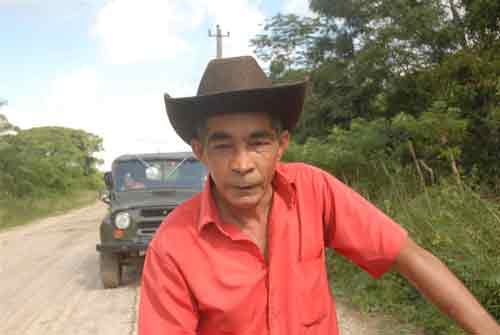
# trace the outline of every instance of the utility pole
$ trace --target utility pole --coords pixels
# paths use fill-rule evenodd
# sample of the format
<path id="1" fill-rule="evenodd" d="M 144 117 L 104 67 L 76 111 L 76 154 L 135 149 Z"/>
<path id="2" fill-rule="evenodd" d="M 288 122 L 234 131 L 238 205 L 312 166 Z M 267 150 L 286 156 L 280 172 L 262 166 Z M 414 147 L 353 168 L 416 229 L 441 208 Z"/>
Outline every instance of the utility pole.
<path id="1" fill-rule="evenodd" d="M 208 35 L 210 37 L 216 37 L 217 45 L 217 51 L 216 58 L 222 58 L 222 38 L 225 37 L 229 37 L 230 35 L 230 33 L 228 31 L 226 35 L 222 35 L 221 30 L 219 25 L 217 23 L 216 28 L 216 34 L 214 35 L 212 34 L 210 29 L 209 28 Z"/>

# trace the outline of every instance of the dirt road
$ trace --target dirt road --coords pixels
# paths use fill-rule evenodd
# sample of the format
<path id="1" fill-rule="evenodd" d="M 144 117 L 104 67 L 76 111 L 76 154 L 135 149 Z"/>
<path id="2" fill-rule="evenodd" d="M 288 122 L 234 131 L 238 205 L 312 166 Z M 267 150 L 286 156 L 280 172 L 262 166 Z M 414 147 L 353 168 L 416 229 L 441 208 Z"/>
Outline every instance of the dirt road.
<path id="1" fill-rule="evenodd" d="M 104 205 L 96 204 L 92 206 L 26 226 L 0 233 L 0 334 L 5 335 L 77 334 L 110 335 L 116 334 L 125 335 L 133 334 L 135 330 L 135 315 L 138 284 L 138 276 L 127 272 L 126 285 L 114 290 L 103 290 L 98 273 L 98 255 L 95 249 L 95 245 L 98 239 L 98 225 L 106 210 Z"/>
<path id="2" fill-rule="evenodd" d="M 91 206 L 25 226 L 0 232 L 0 335 L 7 335 L 131 335 L 136 334 L 136 313 L 140 280 L 138 274 L 132 268 L 125 272 L 124 285 L 120 288 L 109 290 L 103 289 L 98 273 L 98 254 L 95 249 L 95 245 L 98 240 L 98 225 L 106 210 L 105 205 L 98 203 Z M 363 317 L 339 305 L 339 316 L 343 335 L 373 335 L 390 333 L 374 331 L 376 322 L 371 318 Z M 403 334 L 398 331 L 390 334 Z"/>

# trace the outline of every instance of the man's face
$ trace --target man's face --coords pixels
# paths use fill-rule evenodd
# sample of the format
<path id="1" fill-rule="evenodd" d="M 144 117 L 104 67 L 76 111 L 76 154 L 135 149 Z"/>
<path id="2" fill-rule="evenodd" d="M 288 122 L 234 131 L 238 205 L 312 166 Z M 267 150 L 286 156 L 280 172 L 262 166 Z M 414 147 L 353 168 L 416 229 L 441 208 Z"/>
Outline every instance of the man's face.
<path id="1" fill-rule="evenodd" d="M 253 209 L 269 196 L 272 191 L 271 181 L 274 175 L 275 167 L 287 147 L 289 138 L 288 132 L 277 133 L 272 127 L 270 117 L 264 113 L 236 113 L 219 115 L 211 117 L 207 120 L 205 135 L 202 143 L 196 139 L 191 142 L 194 153 L 206 165 L 215 184 L 217 194 L 224 203 L 236 209 Z"/>
<path id="2" fill-rule="evenodd" d="M 131 175 L 129 174 L 131 173 L 127 173 L 126 175 L 125 173 L 124 179 L 124 183 L 126 187 L 131 187 L 131 185 L 132 185 L 134 181 Z"/>

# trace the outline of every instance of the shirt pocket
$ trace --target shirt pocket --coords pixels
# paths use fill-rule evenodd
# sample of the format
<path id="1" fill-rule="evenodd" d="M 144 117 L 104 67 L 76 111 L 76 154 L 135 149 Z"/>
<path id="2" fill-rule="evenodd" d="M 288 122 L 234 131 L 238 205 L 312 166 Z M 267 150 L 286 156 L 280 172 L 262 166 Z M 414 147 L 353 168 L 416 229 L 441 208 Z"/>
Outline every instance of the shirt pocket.
<path id="1" fill-rule="evenodd" d="M 330 302 L 330 296 L 328 283 L 325 266 L 324 253 L 322 252 L 320 256 L 314 259 L 310 260 L 299 261 L 296 265 L 298 294 L 298 300 L 297 305 L 300 310 L 300 320 L 302 325 L 309 327 L 320 323 L 328 314 Z"/>

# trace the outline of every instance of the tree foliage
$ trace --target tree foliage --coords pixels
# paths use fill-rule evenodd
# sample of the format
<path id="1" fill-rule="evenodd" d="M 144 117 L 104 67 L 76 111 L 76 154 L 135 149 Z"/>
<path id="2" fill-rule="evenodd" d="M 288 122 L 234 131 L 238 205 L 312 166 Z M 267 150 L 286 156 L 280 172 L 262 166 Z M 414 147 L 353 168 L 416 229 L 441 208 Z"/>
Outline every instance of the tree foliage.
<path id="1" fill-rule="evenodd" d="M 258 56 L 270 63 L 270 75 L 278 81 L 299 73 L 309 76 L 311 89 L 306 100 L 305 111 L 293 136 L 300 144 L 314 138 L 323 143 L 341 128 L 352 141 L 359 141 L 359 126 L 369 132 L 379 128 L 379 140 L 372 143 L 386 143 L 378 152 L 381 157 L 388 152 L 406 151 L 395 156 L 403 164 L 414 164 L 409 157 L 408 141 L 412 142 L 417 158 L 431 169 L 439 170 L 441 174 L 451 173 L 450 159 L 462 173 L 478 176 L 481 181 L 493 187 L 500 184 L 500 169 L 497 163 L 500 158 L 499 88 L 500 82 L 500 2 L 493 0 L 444 0 L 440 1 L 386 0 L 377 1 L 359 0 L 311 0 L 310 7 L 317 15 L 313 18 L 303 18 L 292 15 L 278 15 L 268 20 L 263 33 L 252 40 Z M 367 150 L 361 150 L 357 160 L 362 161 Z"/>
<path id="2" fill-rule="evenodd" d="M 500 282 L 493 266 L 498 263 L 497 238 L 489 236 L 498 225 L 498 204 L 481 199 L 475 190 L 500 192 L 500 36 L 500 2 L 496 0 L 377 0 L 310 0 L 310 8 L 317 15 L 313 18 L 279 15 L 268 20 L 263 33 L 252 40 L 258 56 L 270 63 L 270 75 L 276 80 L 309 76 L 310 85 L 304 111 L 285 159 L 305 161 L 326 169 L 354 186 L 409 230 L 421 243 L 443 259 L 473 291 L 476 296 L 496 318 L 500 317 L 499 300 Z M 340 263 L 334 265 L 339 270 L 337 281 L 352 289 L 349 293 L 350 299 L 391 310 L 411 321 L 418 320 L 431 334 L 462 334 L 433 309 L 427 307 L 414 289 L 405 287 L 399 277 L 393 276 L 376 284 Z M 390 302 L 381 306 L 381 298 Z"/>
<path id="3" fill-rule="evenodd" d="M 19 128 L 10 123 L 5 115 L 1 114 L 0 115 L 0 137 L 7 134 L 16 132 L 20 129 Z"/>
<path id="4" fill-rule="evenodd" d="M 3 146 L 0 147 L 0 188 L 6 196 L 21 197 L 42 195 L 48 192 L 55 193 L 65 193 L 77 189 L 88 187 L 95 187 L 100 183 L 99 176 L 96 166 L 100 161 L 93 155 L 102 150 L 102 139 L 97 136 L 84 131 L 59 127 L 41 127 L 24 130 L 20 130 L 14 135 L 6 135 L 2 137 Z"/>

